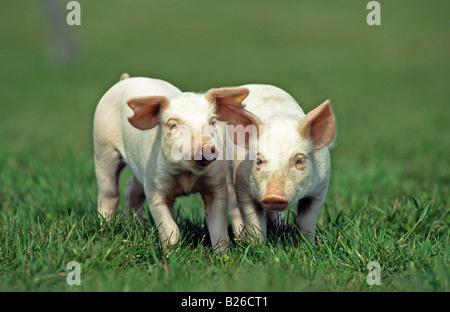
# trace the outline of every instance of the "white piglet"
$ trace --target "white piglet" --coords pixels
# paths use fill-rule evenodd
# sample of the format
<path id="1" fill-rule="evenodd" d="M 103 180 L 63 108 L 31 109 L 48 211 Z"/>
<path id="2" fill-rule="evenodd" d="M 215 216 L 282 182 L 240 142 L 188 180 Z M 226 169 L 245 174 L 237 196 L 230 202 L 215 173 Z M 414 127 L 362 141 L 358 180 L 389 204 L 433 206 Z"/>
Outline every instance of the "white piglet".
<path id="1" fill-rule="evenodd" d="M 120 81 L 116 84 L 102 97 L 95 112 L 94 127 L 95 167 L 99 190 L 98 197 L 98 209 L 100 214 L 108 220 L 115 211 L 119 200 L 118 177 L 125 165 L 131 169 L 133 175 L 127 183 L 126 204 L 130 212 L 138 214 L 143 203 L 147 199 L 152 217 L 156 224 L 164 247 L 177 242 L 180 236 L 179 226 L 175 223 L 173 205 L 176 197 L 198 191 L 203 198 L 212 245 L 223 251 L 228 244 L 227 221 L 227 190 L 226 179 L 227 165 L 222 153 L 225 122 L 230 124 L 247 126 L 258 121 L 251 113 L 243 109 L 242 100 L 249 94 L 246 88 L 233 88 L 211 89 L 205 94 L 183 93 L 177 88 L 165 81 L 147 78 L 129 78 L 125 73 Z"/>
<path id="2" fill-rule="evenodd" d="M 251 141 L 246 160 L 233 160 L 234 174 L 232 178 L 235 188 L 237 203 L 242 215 L 243 220 L 238 217 L 233 218 L 233 227 L 238 236 L 241 232 L 243 227 L 260 239 L 266 235 L 267 228 L 266 221 L 284 222 L 284 216 L 283 211 L 290 206 L 297 206 L 296 224 L 310 241 L 314 242 L 317 218 L 320 210 L 325 200 L 330 174 L 330 158 L 327 146 L 333 141 L 335 134 L 335 119 L 328 100 L 305 115 L 295 100 L 286 92 L 276 87 L 268 85 L 243 85 L 251 93 L 244 101 L 245 108 L 259 118 L 261 122 L 258 140 Z M 232 215 L 236 216 L 235 211 Z"/>

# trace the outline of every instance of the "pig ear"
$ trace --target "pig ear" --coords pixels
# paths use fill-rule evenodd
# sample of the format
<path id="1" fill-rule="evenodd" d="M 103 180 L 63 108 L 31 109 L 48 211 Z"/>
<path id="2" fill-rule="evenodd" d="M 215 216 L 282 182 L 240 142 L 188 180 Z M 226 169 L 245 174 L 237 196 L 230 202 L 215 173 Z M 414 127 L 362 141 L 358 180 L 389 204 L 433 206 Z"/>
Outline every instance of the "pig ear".
<path id="1" fill-rule="evenodd" d="M 245 88 L 220 88 L 218 89 L 212 89 L 207 92 L 205 96 L 210 103 L 216 104 L 216 109 L 219 120 L 228 122 L 230 124 L 236 125 L 240 124 L 244 126 L 251 124 L 255 121 L 252 114 L 244 109 L 242 102 L 249 94 L 249 90 Z"/>
<path id="2" fill-rule="evenodd" d="M 148 97 L 134 98 L 128 100 L 127 104 L 134 112 L 134 116 L 128 117 L 128 119 L 132 126 L 140 130 L 147 130 L 153 128 L 158 125 L 159 121 L 159 117 L 162 109 L 168 105 L 168 101 L 166 97 L 160 96 L 152 96 Z"/>
<path id="3" fill-rule="evenodd" d="M 239 107 L 243 107 L 242 101 L 248 96 L 249 92 L 248 88 L 242 88 L 239 87 L 235 88 L 218 88 L 209 90 L 206 94 L 206 98 L 207 98 L 209 102 L 213 103 L 231 105 Z"/>
<path id="4" fill-rule="evenodd" d="M 206 95 L 207 100 L 211 103 L 215 103 L 218 117 L 219 120 L 227 122 L 228 125 L 235 125 L 233 126 L 241 125 L 245 128 L 249 125 L 254 125 L 258 129 L 261 123 L 258 117 L 257 117 L 250 112 L 244 109 L 244 106 L 242 102 L 249 94 L 249 90 L 245 88 L 221 88 L 217 89 L 212 89 L 207 92 Z M 246 137 L 245 146 L 248 147 L 248 140 Z M 236 136 L 234 140 L 236 144 L 238 144 Z M 241 141 L 239 145 L 243 144 Z"/>
<path id="5" fill-rule="evenodd" d="M 307 139 L 311 139 L 314 145 L 314 149 L 317 150 L 321 149 L 328 145 L 333 141 L 335 134 L 335 119 L 331 109 L 329 100 L 326 101 L 308 113 L 299 124 L 298 127 L 301 136 Z"/>

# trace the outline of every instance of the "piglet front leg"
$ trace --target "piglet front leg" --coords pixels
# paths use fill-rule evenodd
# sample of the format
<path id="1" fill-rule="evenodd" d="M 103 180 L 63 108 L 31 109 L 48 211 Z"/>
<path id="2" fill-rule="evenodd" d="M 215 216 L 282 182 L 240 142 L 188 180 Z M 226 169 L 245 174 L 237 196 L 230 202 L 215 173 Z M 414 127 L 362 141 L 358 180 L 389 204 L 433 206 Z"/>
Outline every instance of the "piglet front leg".
<path id="1" fill-rule="evenodd" d="M 244 196 L 242 193 L 237 196 L 238 200 L 238 207 L 240 208 L 244 222 L 247 233 L 250 235 L 250 240 L 255 242 L 260 241 L 264 241 L 267 234 L 267 227 L 265 210 L 259 205 L 258 205 L 250 195 Z"/>
<path id="2" fill-rule="evenodd" d="M 212 246 L 215 247 L 217 252 L 223 252 L 227 249 L 229 240 L 227 225 L 227 212 L 228 208 L 227 195 L 228 197 L 226 183 L 222 183 L 221 185 L 200 191 L 200 193 L 203 199 L 206 213 L 206 218 Z"/>
<path id="3" fill-rule="evenodd" d="M 315 236 L 317 220 L 320 211 L 325 201 L 326 189 L 325 191 L 315 196 L 307 197 L 299 200 L 297 207 L 298 213 L 296 219 L 296 224 L 301 231 L 307 238 L 311 243 L 315 244 Z"/>
<path id="4" fill-rule="evenodd" d="M 166 250 L 169 245 L 175 244 L 179 241 L 180 235 L 180 231 L 178 225 L 175 223 L 173 211 L 173 201 L 168 201 L 167 194 L 159 189 L 151 189 L 146 191 L 146 196 L 148 200 L 149 204 L 149 208 L 153 219 L 155 224 L 158 228 L 160 239 L 163 244 L 163 248 Z"/>

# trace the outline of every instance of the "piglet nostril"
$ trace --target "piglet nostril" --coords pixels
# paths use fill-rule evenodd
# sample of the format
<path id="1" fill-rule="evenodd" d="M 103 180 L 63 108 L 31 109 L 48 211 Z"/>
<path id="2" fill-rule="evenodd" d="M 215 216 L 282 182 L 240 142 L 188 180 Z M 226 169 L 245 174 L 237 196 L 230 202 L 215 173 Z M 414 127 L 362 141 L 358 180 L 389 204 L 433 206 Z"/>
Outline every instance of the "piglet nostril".
<path id="1" fill-rule="evenodd" d="M 216 159 L 216 155 L 215 154 L 216 150 L 215 145 L 206 144 L 202 146 L 202 159 L 205 160 L 209 161 L 213 161 Z"/>

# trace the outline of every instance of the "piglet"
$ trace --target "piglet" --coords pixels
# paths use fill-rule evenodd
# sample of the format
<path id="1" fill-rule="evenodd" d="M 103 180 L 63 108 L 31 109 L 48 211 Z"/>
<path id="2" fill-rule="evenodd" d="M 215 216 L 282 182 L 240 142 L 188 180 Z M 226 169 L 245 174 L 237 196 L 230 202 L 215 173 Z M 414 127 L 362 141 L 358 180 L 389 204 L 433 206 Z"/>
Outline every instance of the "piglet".
<path id="1" fill-rule="evenodd" d="M 99 190 L 98 197 L 98 211 L 106 219 L 110 219 L 116 209 L 119 199 L 118 178 L 125 165 L 129 167 L 133 175 L 127 183 L 126 204 L 129 210 L 141 217 L 141 207 L 147 198 L 153 220 L 158 227 L 160 238 L 165 249 L 179 240 L 180 234 L 179 228 L 175 222 L 173 205 L 176 197 L 196 192 L 200 193 L 203 198 L 212 245 L 220 251 L 226 249 L 229 237 L 227 231 L 227 186 L 226 181 L 227 163 L 223 156 L 223 134 L 226 123 L 247 126 L 256 122 L 256 118 L 242 107 L 242 101 L 249 94 L 246 88 L 231 88 L 211 89 L 205 94 L 183 93 L 177 88 L 165 81 L 147 78 L 130 78 L 124 74 L 119 82 L 109 89 L 101 99 L 96 109 L 94 120 L 95 167 Z"/>
<path id="2" fill-rule="evenodd" d="M 312 243 L 315 239 L 315 233 L 317 218 L 326 196 L 330 174 L 330 156 L 327 146 L 333 141 L 335 134 L 335 119 L 328 100 L 323 103 L 305 115 L 295 100 L 286 92 L 276 87 L 269 85 L 244 85 L 251 92 L 244 102 L 245 108 L 260 119 L 260 133 L 258 139 L 250 143 L 246 159 L 234 159 L 233 164 L 233 175 L 231 179 L 234 183 L 237 205 L 241 213 L 242 218 L 236 213 L 236 209 L 230 204 L 233 226 L 236 235 L 240 235 L 243 228 L 252 233 L 254 238 L 261 239 L 266 235 L 267 228 L 266 223 L 267 219 L 277 224 L 284 223 L 284 211 L 290 206 L 296 206 L 298 213 L 296 219 L 296 224 Z"/>

